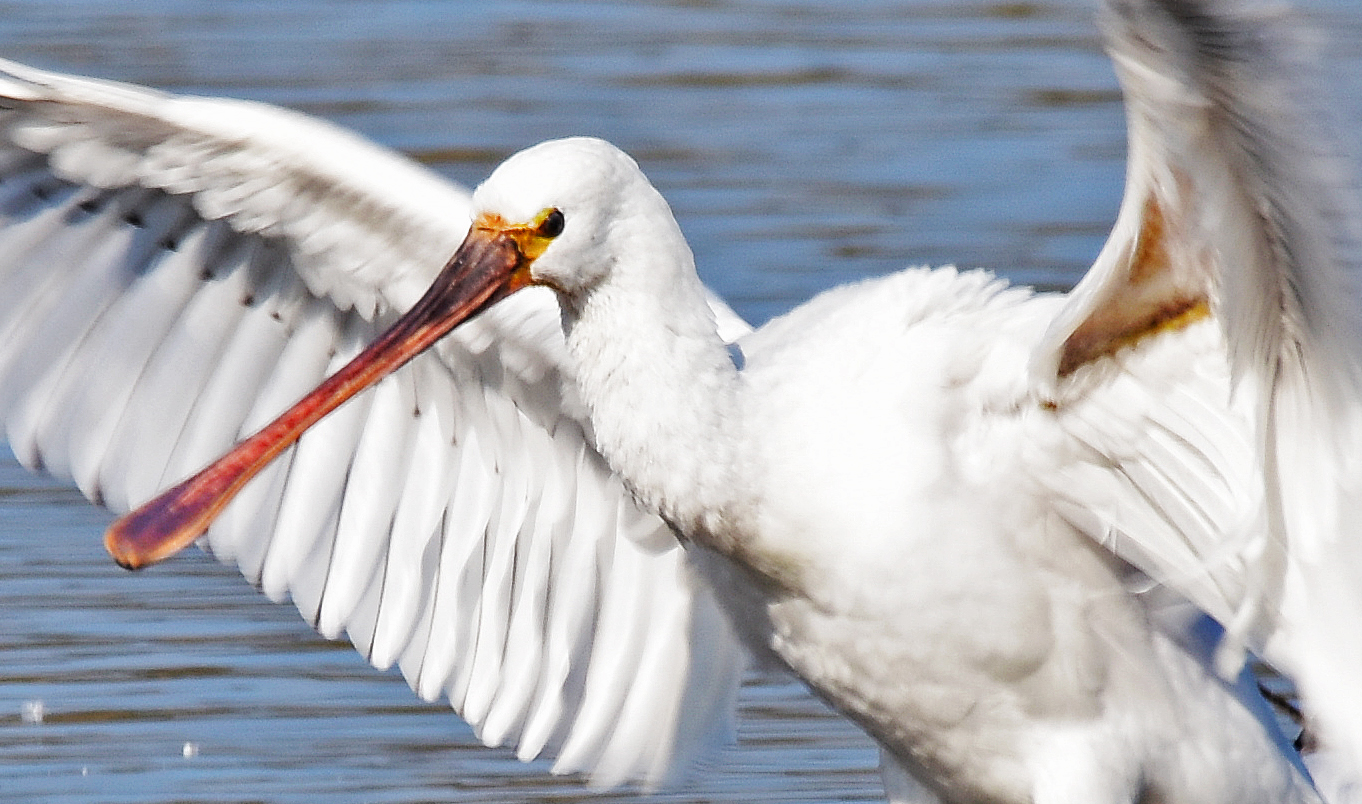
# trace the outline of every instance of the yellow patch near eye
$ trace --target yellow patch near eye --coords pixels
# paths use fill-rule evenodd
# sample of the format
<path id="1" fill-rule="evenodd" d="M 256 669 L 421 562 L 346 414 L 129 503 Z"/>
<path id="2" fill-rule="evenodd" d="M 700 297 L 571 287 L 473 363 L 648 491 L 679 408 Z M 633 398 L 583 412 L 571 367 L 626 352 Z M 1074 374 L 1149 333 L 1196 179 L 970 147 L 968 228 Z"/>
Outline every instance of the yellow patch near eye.
<path id="1" fill-rule="evenodd" d="M 493 213 L 484 213 L 478 216 L 473 224 L 474 228 L 498 234 L 505 234 L 513 239 L 521 256 L 527 261 L 532 261 L 540 256 L 556 236 L 561 233 L 563 220 L 562 213 L 552 207 L 540 212 L 532 221 L 526 224 L 512 224 L 500 215 Z"/>
<path id="2" fill-rule="evenodd" d="M 552 239 L 561 234 L 565 226 L 565 219 L 563 214 L 558 208 L 549 208 L 542 211 L 536 219 L 536 231 L 540 236 Z"/>

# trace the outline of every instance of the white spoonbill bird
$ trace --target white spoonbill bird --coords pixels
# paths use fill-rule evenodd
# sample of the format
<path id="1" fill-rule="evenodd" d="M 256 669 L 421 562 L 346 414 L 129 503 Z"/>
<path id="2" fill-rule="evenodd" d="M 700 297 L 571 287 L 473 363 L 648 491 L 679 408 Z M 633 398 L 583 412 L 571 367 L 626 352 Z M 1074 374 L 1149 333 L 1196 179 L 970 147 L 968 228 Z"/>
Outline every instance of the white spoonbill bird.
<path id="1" fill-rule="evenodd" d="M 522 756 L 554 753 L 559 771 L 583 771 L 599 782 L 665 783 L 725 730 L 746 649 L 788 668 L 880 743 L 889 797 L 904 802 L 1314 802 L 1321 798 L 1243 666 L 1252 651 L 1299 685 L 1308 724 L 1344 779 L 1362 767 L 1362 550 L 1347 523 L 1358 487 L 1359 311 L 1355 191 L 1288 17 L 1257 0 L 1110 0 L 1103 19 L 1128 102 L 1130 146 L 1126 194 L 1111 236 L 1086 279 L 1069 296 L 1040 296 L 979 273 L 918 269 L 832 291 L 752 333 L 705 290 L 668 206 L 631 159 L 600 139 L 550 141 L 511 157 L 469 198 L 400 159 L 317 122 L 257 105 L 174 96 L 6 65 L 0 193 L 0 400 L 14 452 L 120 511 L 141 503 L 254 431 L 221 458 L 115 523 L 106 542 L 119 563 L 141 567 L 198 540 L 278 599 L 288 595 L 325 635 L 346 634 L 379 667 L 396 663 L 422 697 L 445 695 L 488 743 L 514 742 Z"/>

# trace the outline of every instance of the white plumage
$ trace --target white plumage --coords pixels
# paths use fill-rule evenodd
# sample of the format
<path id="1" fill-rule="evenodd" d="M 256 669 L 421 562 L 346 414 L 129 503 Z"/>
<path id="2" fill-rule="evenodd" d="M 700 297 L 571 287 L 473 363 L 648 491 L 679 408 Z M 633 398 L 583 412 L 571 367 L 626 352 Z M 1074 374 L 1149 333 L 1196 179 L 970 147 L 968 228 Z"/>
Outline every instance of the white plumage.
<path id="1" fill-rule="evenodd" d="M 558 312 L 546 293 L 512 300 L 328 421 L 244 492 L 205 544 L 277 601 L 290 596 L 308 620 L 332 637 L 347 633 L 378 667 L 398 663 L 423 698 L 448 694 L 487 742 L 516 741 L 527 758 L 552 747 L 560 771 L 589 770 L 602 785 L 632 777 L 660 781 L 728 730 L 743 654 L 661 523 L 637 510 L 583 437 L 581 426 L 561 398 Z M 357 349 L 376 327 L 351 303 L 362 298 L 387 310 L 408 307 L 466 230 L 468 196 L 389 153 L 318 124 L 304 137 L 260 138 L 259 171 L 283 171 L 285 183 L 315 185 L 328 201 L 315 209 L 291 202 L 271 215 L 212 159 L 182 157 L 188 169 L 217 193 L 169 196 L 157 190 L 178 141 L 206 141 L 240 171 L 251 159 L 227 132 L 197 126 L 238 124 L 239 102 L 179 99 L 82 79 L 66 79 L 10 64 L 4 88 L 10 99 L 30 101 L 4 113 L 11 142 L 42 130 L 56 153 L 49 163 L 11 144 L 3 189 L 4 379 L 0 383 L 10 444 L 24 463 L 74 477 L 84 493 L 118 511 L 204 463 L 290 404 Z M 394 259 L 382 246 L 338 248 L 324 257 L 302 245 L 316 239 L 281 231 L 289 209 L 326 237 L 354 236 L 366 242 L 400 242 L 424 219 L 445 229 L 408 237 L 403 247 L 429 251 L 366 275 L 370 251 Z M 368 211 L 381 204 L 411 205 L 412 217 L 374 218 Z M 648 730 L 646 742 L 613 727 L 627 714 Z M 330 155 L 314 176 L 294 156 Z M 121 190 L 93 186 L 112 183 L 108 163 L 124 165 Z M 249 105 L 269 133 L 275 110 Z M 386 196 L 363 182 L 391 176 Z M 548 553 L 548 567 L 516 558 Z M 661 670 L 644 677 L 634 672 L 643 661 Z M 245 217 L 214 218 L 236 206 Z M 155 166 L 140 157 L 159 148 Z"/>
<path id="2" fill-rule="evenodd" d="M 1183 802 L 1317 801 L 1308 778 L 1241 665 L 1251 649 L 1293 677 L 1343 779 L 1362 767 L 1362 557 L 1347 520 L 1357 489 L 1358 352 L 1355 191 L 1287 19 L 1262 4 L 1207 0 L 1112 0 L 1107 37 L 1128 97 L 1131 144 L 1126 196 L 1111 237 L 1088 277 L 1069 297 L 1038 297 L 978 273 L 914 270 L 832 291 L 753 333 L 702 287 L 670 210 L 630 159 L 600 140 L 552 141 L 511 158 L 470 198 L 400 159 L 328 126 L 255 104 L 175 97 L 6 64 L 0 87 L 5 149 L 0 155 L 0 406 L 15 453 L 28 464 L 73 477 L 87 495 L 123 511 L 192 471 L 270 420 L 410 308 L 474 219 L 452 269 L 477 271 L 506 256 L 500 281 L 538 284 L 499 301 L 315 426 L 243 489 L 203 542 L 277 600 L 289 596 L 324 635 L 346 634 L 378 667 L 396 664 L 423 698 L 445 694 L 485 741 L 557 756 L 556 770 L 588 772 L 597 783 L 668 781 L 726 732 L 745 647 L 785 664 L 880 742 L 894 801 Z"/>

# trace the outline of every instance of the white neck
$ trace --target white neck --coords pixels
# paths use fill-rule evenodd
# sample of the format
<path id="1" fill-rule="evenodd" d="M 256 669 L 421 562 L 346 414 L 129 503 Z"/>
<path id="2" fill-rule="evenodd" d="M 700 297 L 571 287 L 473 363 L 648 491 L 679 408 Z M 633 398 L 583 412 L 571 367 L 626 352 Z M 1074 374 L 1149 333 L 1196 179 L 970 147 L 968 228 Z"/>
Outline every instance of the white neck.
<path id="1" fill-rule="evenodd" d="M 577 384 L 590 413 L 599 450 L 638 498 L 688 536 L 708 541 L 706 535 L 715 532 L 732 491 L 733 441 L 737 429 L 735 396 L 738 374 L 719 335 L 687 247 L 674 223 L 669 227 L 646 226 L 622 251 L 621 261 L 601 283 L 578 299 L 562 299 L 568 350 L 575 363 Z"/>

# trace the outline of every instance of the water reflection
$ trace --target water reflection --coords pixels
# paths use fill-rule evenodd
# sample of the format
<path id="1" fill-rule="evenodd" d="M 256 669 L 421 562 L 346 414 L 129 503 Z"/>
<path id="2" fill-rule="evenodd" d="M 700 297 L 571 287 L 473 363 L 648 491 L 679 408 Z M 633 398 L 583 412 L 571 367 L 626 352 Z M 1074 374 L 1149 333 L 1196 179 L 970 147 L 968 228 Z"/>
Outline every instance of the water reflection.
<path id="1" fill-rule="evenodd" d="M 1089 2 L 926 2 L 922 0 L 486 1 L 382 0 L 263 2 L 36 0 L 0 3 L 0 53 L 11 58 L 191 92 L 255 98 L 318 113 L 407 152 L 460 182 L 474 183 L 505 155 L 539 139 L 578 133 L 602 135 L 635 154 L 676 209 L 706 279 L 752 320 L 764 321 L 828 286 L 918 263 L 984 266 L 1045 287 L 1066 287 L 1085 269 L 1105 234 L 1120 195 L 1124 133 L 1114 79 L 1099 46 Z M 349 648 L 314 637 L 290 609 L 265 602 L 232 572 L 197 553 L 134 577 L 113 568 L 98 543 L 106 517 L 61 484 L 31 478 L 7 460 L 0 467 L 0 791 L 6 799 L 57 802 L 254 801 L 343 802 L 635 800 L 631 791 L 594 799 L 583 787 L 479 746 L 446 707 L 419 704 L 395 675 L 374 673 Z M 870 743 L 792 684 L 756 678 L 743 697 L 742 747 L 671 801 L 847 801 L 879 798 Z M 1362 16 L 1352 0 L 1311 2 L 1334 39 L 1345 102 L 1356 109 L 1362 54 Z"/>

